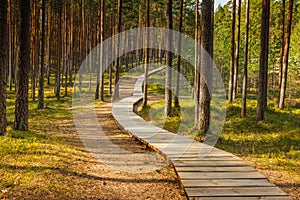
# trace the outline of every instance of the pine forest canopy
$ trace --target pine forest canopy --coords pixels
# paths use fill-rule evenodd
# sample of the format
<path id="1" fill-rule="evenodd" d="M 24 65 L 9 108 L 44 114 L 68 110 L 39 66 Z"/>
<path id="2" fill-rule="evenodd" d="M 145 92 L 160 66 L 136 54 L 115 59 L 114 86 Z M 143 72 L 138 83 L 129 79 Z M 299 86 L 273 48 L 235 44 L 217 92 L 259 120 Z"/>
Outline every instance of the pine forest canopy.
<path id="1" fill-rule="evenodd" d="M 40 74 L 45 75 L 47 85 L 53 84 L 55 96 L 59 99 L 63 95 L 68 96 L 68 87 L 71 87 L 74 81 L 74 76 L 77 72 L 81 63 L 93 48 L 106 39 L 120 32 L 139 27 L 171 27 L 178 31 L 180 11 L 181 5 L 183 11 L 181 19 L 182 23 L 181 31 L 191 38 L 195 38 L 195 22 L 197 22 L 198 42 L 202 44 L 203 33 L 200 31 L 207 26 L 203 22 L 202 6 L 206 3 L 210 6 L 213 1 L 200 1 L 197 16 L 195 12 L 197 0 L 184 0 L 182 4 L 178 1 L 157 0 L 159 1 L 131 0 L 74 0 L 66 1 L 44 0 L 34 0 L 29 2 L 30 6 L 30 32 L 29 36 L 30 48 L 30 65 L 25 73 L 29 76 L 30 96 L 32 100 L 36 100 L 36 95 L 38 91 L 39 108 L 44 108 L 43 83 L 43 78 Z M 266 18 L 269 35 L 267 62 L 267 84 L 269 92 L 272 97 L 277 97 L 282 89 L 284 95 L 293 98 L 299 98 L 300 48 L 298 37 L 300 29 L 300 4 L 298 0 L 275 1 L 271 0 L 270 5 L 269 22 Z M 210 20 L 213 25 L 213 55 L 214 61 L 221 73 L 226 87 L 234 80 L 232 92 L 241 94 L 242 90 L 244 71 L 243 65 L 245 60 L 245 25 L 246 1 L 238 1 L 234 0 L 229 2 L 215 1 L 211 11 L 215 16 Z M 18 85 L 18 67 L 23 46 L 19 34 L 26 28 L 18 25 L 24 21 L 21 8 L 25 6 L 25 1 L 7 0 L 7 25 L 8 30 L 7 45 L 8 54 L 3 56 L 7 57 L 6 83 L 11 91 Z M 257 91 L 261 56 L 261 37 L 262 5 L 262 0 L 249 0 L 249 46 L 247 56 L 248 84 L 246 88 L 250 91 Z M 112 93 L 114 88 L 113 79 L 118 80 L 119 73 L 144 62 L 165 62 L 167 53 L 162 50 L 139 50 L 122 55 L 107 71 L 109 79 L 109 88 L 108 93 Z M 179 61 L 183 67 L 184 74 L 194 85 L 194 68 L 184 60 Z M 104 90 L 104 80 L 105 76 L 97 76 L 98 84 L 95 97 L 103 100 Z M 177 56 L 172 56 L 168 63 L 173 66 Z M 132 36 L 127 36 L 127 45 L 131 45 Z M 27 129 L 27 122 L 21 122 L 23 129 Z M 147 13 L 146 6 L 149 10 L 149 20 L 146 20 Z M 289 26 L 291 30 L 290 39 L 288 40 Z M 283 1 L 286 8 L 283 13 L 282 9 Z M 280 80 L 284 80 L 282 88 Z M 150 57 L 145 58 L 145 52 Z M 235 11 L 231 8 L 235 5 Z M 14 128 L 19 129 L 20 125 Z M 234 21 L 232 16 L 236 16 Z M 199 17 L 196 21 L 195 16 Z"/>

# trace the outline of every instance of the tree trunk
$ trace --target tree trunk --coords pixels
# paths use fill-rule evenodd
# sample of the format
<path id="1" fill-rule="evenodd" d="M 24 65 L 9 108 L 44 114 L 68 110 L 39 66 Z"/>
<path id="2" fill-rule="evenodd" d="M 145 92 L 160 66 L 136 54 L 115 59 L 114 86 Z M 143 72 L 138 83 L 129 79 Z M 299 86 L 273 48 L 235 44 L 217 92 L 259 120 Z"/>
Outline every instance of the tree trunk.
<path id="1" fill-rule="evenodd" d="M 242 98 L 242 105 L 241 116 L 242 118 L 246 117 L 246 108 L 247 96 L 248 78 L 248 51 L 249 33 L 249 16 L 250 4 L 250 0 L 246 0 L 246 5 L 245 24 L 245 36 L 244 55 L 244 75 L 243 79 Z"/>
<path id="2" fill-rule="evenodd" d="M 235 100 L 237 95 L 238 89 L 237 90 L 238 84 L 238 78 L 239 60 L 239 56 L 240 38 L 240 30 L 241 12 L 241 0 L 238 0 L 238 13 L 237 28 L 237 32 L 236 49 L 236 58 L 234 67 L 234 71 L 233 92 L 233 96 L 232 98 L 234 102 Z"/>
<path id="3" fill-rule="evenodd" d="M 42 27 L 41 44 L 41 61 L 40 72 L 39 83 L 38 100 L 38 109 L 43 109 L 44 107 L 44 81 L 45 57 L 45 19 L 46 15 L 45 10 L 46 12 L 45 5 L 45 1 L 47 0 L 42 0 Z"/>
<path id="4" fill-rule="evenodd" d="M 28 81 L 30 65 L 30 9 L 31 11 L 30 4 L 30 0 L 19 0 L 20 13 L 21 17 L 19 41 L 20 42 L 19 67 L 17 71 L 17 88 L 16 93 L 15 112 L 14 130 L 27 131 L 28 129 L 28 89 L 29 81 Z"/>
<path id="5" fill-rule="evenodd" d="M 211 20 L 212 14 L 212 0 L 203 0 L 202 5 L 202 12 L 201 35 L 201 40 L 202 46 L 205 51 L 201 51 L 201 64 L 200 71 L 201 69 L 200 85 L 200 89 L 201 95 L 200 93 L 199 112 L 199 122 L 198 126 L 199 132 L 204 134 L 208 133 L 210 124 L 210 108 L 211 96 L 210 92 L 212 84 L 212 66 L 213 68 L 212 58 L 207 58 L 207 56 L 213 56 L 213 41 L 212 18 Z M 208 55 L 204 55 L 207 52 Z"/>
<path id="6" fill-rule="evenodd" d="M 262 9 L 261 27 L 260 44 L 260 61 L 259 72 L 258 89 L 258 93 L 257 98 L 258 102 L 257 107 L 257 115 L 256 117 L 257 121 L 265 120 L 264 119 L 264 115 L 267 105 L 267 96 L 268 74 L 268 61 L 269 39 L 269 29 L 270 7 L 270 0 L 263 0 Z"/>
<path id="7" fill-rule="evenodd" d="M 60 100 L 60 90 L 61 70 L 62 51 L 62 6 L 62 2 L 58 1 L 58 10 L 59 14 L 58 19 L 58 31 L 57 38 L 58 36 L 57 51 L 57 66 L 56 73 L 55 90 L 55 94 L 57 98 L 57 100 Z"/>
<path id="8" fill-rule="evenodd" d="M 232 0 L 232 18 L 231 35 L 231 40 L 230 57 L 230 69 L 229 86 L 229 95 L 228 93 L 229 102 L 232 102 L 233 100 L 234 81 L 234 68 L 235 70 L 234 63 L 234 58 L 235 40 L 235 20 L 236 11 L 235 13 L 236 7 L 236 0 Z"/>
<path id="9" fill-rule="evenodd" d="M 47 74 L 46 72 L 47 80 L 47 84 L 49 87 L 50 83 L 50 77 L 51 73 L 50 68 L 50 45 L 51 29 L 51 7 L 49 2 L 48 1 L 47 8 L 47 24 L 46 41 L 46 47 L 45 54 L 46 60 L 46 64 Z"/>
<path id="10" fill-rule="evenodd" d="M 8 5 L 7 0 L 4 0 L 0 1 L 0 49 L 1 47 L 0 54 L 0 136 L 5 134 L 6 132 L 6 71 L 8 68 L 8 41 L 7 32 L 8 34 L 7 25 L 8 25 L 7 18 L 8 10 L 7 12 Z"/>
<path id="11" fill-rule="evenodd" d="M 288 61 L 289 57 L 290 41 L 292 25 L 292 18 L 293 6 L 294 0 L 289 0 L 289 9 L 287 25 L 287 29 L 285 43 L 284 54 L 283 58 L 282 75 L 282 79 L 280 91 L 279 105 L 279 109 L 284 109 L 285 96 L 286 92 L 286 88 L 288 69 Z"/>
<path id="12" fill-rule="evenodd" d="M 199 107 L 200 89 L 200 69 L 198 68 L 199 64 L 199 55 L 198 43 L 199 27 L 198 23 L 199 24 L 198 20 L 199 16 L 199 0 L 196 0 L 195 17 L 195 57 L 194 76 L 194 91 L 195 109 L 195 115 L 194 119 L 195 123 L 195 126 L 197 126 L 199 121 Z"/>
<path id="13" fill-rule="evenodd" d="M 104 61 L 105 56 L 104 52 L 105 52 L 106 47 L 103 46 L 102 50 L 101 48 L 101 61 L 100 66 L 101 64 L 100 70 L 101 68 L 100 85 L 100 100 L 103 101 L 104 101 L 104 71 L 105 59 Z M 101 43 L 104 44 L 105 36 L 105 20 L 106 22 L 105 15 L 105 11 L 106 9 L 105 4 L 105 0 L 101 0 L 101 35 L 100 40 L 101 38 Z"/>
<path id="14" fill-rule="evenodd" d="M 72 0 L 70 2 L 70 14 L 69 31 L 69 39 L 70 37 L 69 46 L 69 84 L 72 85 L 73 83 L 73 68 L 74 64 L 73 59 L 74 55 L 73 40 L 73 31 L 74 33 L 73 24 L 74 8 L 74 4 Z"/>
<path id="15" fill-rule="evenodd" d="M 177 64 L 176 69 L 177 67 L 176 85 L 175 89 L 174 104 L 175 108 L 179 108 L 180 107 L 179 100 L 179 96 L 180 78 L 180 74 L 181 56 L 181 42 L 182 40 L 181 35 L 178 40 L 178 49 L 177 60 Z M 180 33 L 182 32 L 182 28 L 183 8 L 183 0 L 180 0 L 180 8 L 178 26 L 178 32 Z"/>
<path id="16" fill-rule="evenodd" d="M 150 49 L 146 47 L 149 45 L 149 31 L 147 28 L 146 33 L 146 43 L 145 56 L 144 73 L 144 94 L 143 103 L 143 107 L 145 107 L 147 106 L 148 90 L 148 71 L 149 57 L 149 53 Z M 146 28 L 150 27 L 150 0 L 146 0 Z"/>
<path id="17" fill-rule="evenodd" d="M 36 70 L 38 67 L 36 62 L 38 59 L 37 41 L 38 39 L 37 33 L 39 29 L 38 26 L 39 15 L 38 14 L 38 9 L 37 4 L 38 4 L 37 0 L 33 0 L 32 3 L 32 12 L 33 10 L 31 17 L 31 38 L 32 36 L 31 43 L 31 65 L 32 69 L 31 74 L 31 84 L 32 96 L 32 100 L 35 101 L 35 97 L 36 81 Z"/>
<path id="18" fill-rule="evenodd" d="M 98 62 L 99 66 L 98 68 L 97 66 L 97 80 L 96 85 L 95 98 L 96 100 L 99 99 L 100 91 L 100 83 L 101 79 L 100 76 L 100 72 L 102 68 L 102 66 L 100 62 L 101 62 L 101 57 L 98 58 L 99 64 Z M 99 0 L 98 3 L 98 30 L 97 35 L 98 43 L 101 44 L 101 28 L 102 30 L 101 21 L 102 17 L 101 12 L 102 0 Z M 97 51 L 100 51 L 100 52 L 96 52 L 99 53 L 98 56 L 99 54 L 100 56 L 101 49 L 99 48 L 97 48 Z"/>
<path id="19" fill-rule="evenodd" d="M 119 77 L 120 63 L 119 52 L 118 54 L 118 58 L 116 59 L 116 63 L 115 80 L 115 86 L 114 95 L 114 99 L 119 99 Z M 118 14 L 117 33 L 118 34 L 122 33 L 121 32 L 122 20 L 122 0 L 118 0 L 118 6 L 117 10 Z M 118 36 L 117 43 L 117 51 L 118 53 L 121 47 L 120 42 L 121 44 L 121 40 L 120 36 Z"/>
<path id="20" fill-rule="evenodd" d="M 285 0 L 282 0 L 281 17 L 281 23 L 280 28 L 281 32 L 280 39 L 280 51 L 279 74 L 279 97 L 280 99 L 280 94 L 282 79 L 283 62 L 284 51 L 285 45 L 285 27 Z M 278 102 L 279 104 L 279 101 Z"/>
<path id="21" fill-rule="evenodd" d="M 8 75 L 7 79 L 9 84 L 10 91 L 12 88 L 12 71 L 13 73 L 12 64 L 12 16 L 11 0 L 8 0 L 7 3 L 7 22 L 8 36 L 7 40 L 8 38 Z"/>
<path id="22" fill-rule="evenodd" d="M 171 71 L 172 65 L 172 52 L 169 51 L 172 49 L 173 41 L 173 35 L 171 31 L 170 34 L 167 35 L 167 49 L 169 50 L 166 55 L 166 62 L 167 60 L 166 66 L 167 64 L 166 73 L 166 77 L 165 82 L 166 80 L 165 87 L 165 104 L 164 115 L 167 116 L 171 116 L 172 112 L 172 69 Z M 172 14 L 172 0 L 168 0 L 167 3 L 167 25 L 168 29 L 172 30 L 173 29 Z"/>

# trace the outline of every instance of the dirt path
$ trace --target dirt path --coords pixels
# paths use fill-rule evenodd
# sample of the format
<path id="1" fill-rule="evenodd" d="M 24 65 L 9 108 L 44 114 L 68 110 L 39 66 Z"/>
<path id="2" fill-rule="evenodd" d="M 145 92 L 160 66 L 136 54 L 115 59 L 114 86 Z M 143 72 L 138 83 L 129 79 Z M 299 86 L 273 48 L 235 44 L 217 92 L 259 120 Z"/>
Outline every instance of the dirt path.
<path id="1" fill-rule="evenodd" d="M 168 166 L 156 171 L 145 173 L 132 173 L 120 172 L 108 169 L 100 163 L 96 165 L 101 169 L 97 169 L 98 173 L 108 178 L 107 179 L 104 184 L 100 184 L 100 197 L 106 199 L 186 199 L 184 192 L 180 188 L 178 184 L 174 170 Z M 131 152 L 150 152 L 151 150 L 144 145 L 119 130 L 111 114 L 111 103 L 106 103 L 97 109 L 97 113 L 99 118 L 99 122 L 103 129 L 114 144 L 121 146 L 121 148 Z"/>
<path id="2" fill-rule="evenodd" d="M 184 192 L 179 186 L 174 169 L 168 165 L 163 165 L 163 167 L 155 170 L 144 173 L 133 173 L 115 169 L 106 165 L 110 162 L 99 162 L 92 158 L 91 157 L 92 162 L 85 163 L 85 166 L 80 170 L 86 171 L 85 173 L 94 177 L 100 177 L 87 180 L 85 181 L 84 188 L 89 186 L 94 189 L 84 193 L 88 199 L 158 199 L 177 200 L 186 199 Z M 117 125 L 111 113 L 112 102 L 105 102 L 96 109 L 99 124 L 107 137 L 115 145 L 116 145 L 123 150 L 136 153 L 154 153 L 153 151 L 120 130 Z M 123 77 L 120 81 L 120 99 L 131 95 L 134 83 L 136 79 L 131 77 Z M 124 161 L 124 155 L 116 155 L 120 157 L 120 163 L 124 163 L 124 168 L 127 167 Z M 116 154 L 110 156 L 115 158 Z M 79 196 L 81 198 L 83 194 Z M 83 192 L 82 189 L 79 191 Z"/>

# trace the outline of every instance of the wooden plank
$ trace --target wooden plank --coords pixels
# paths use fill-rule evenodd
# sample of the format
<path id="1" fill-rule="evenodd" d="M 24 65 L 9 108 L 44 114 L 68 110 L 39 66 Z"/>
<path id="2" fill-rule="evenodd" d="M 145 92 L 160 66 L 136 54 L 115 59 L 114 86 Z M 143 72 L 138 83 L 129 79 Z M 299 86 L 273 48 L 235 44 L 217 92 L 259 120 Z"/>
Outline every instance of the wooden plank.
<path id="1" fill-rule="evenodd" d="M 224 197 L 191 197 L 188 199 L 193 200 L 291 200 L 293 199 L 288 196 L 262 196 L 252 197 L 246 196 L 232 197 L 226 197 L 222 196 Z"/>
<path id="2" fill-rule="evenodd" d="M 256 179 L 265 178 L 263 175 L 257 172 L 178 172 L 178 176 L 179 175 L 181 180 L 184 180 L 199 179 L 197 180 L 204 179 L 244 179 L 242 178 L 251 179 Z"/>
<path id="3" fill-rule="evenodd" d="M 222 187 L 218 188 L 212 187 L 214 188 L 187 188 L 185 189 L 189 197 L 207 197 L 211 196 L 212 197 L 223 196 L 227 197 L 234 196 L 248 196 L 252 197 L 259 196 L 286 196 L 286 194 L 278 188 L 276 187 L 234 187 L 224 188 Z"/>
<path id="4" fill-rule="evenodd" d="M 235 167 L 237 166 L 225 167 L 183 167 L 177 166 L 176 169 L 176 171 L 181 172 L 215 172 L 241 172 L 257 171 L 253 168 L 248 166 Z"/>
<path id="5" fill-rule="evenodd" d="M 260 187 L 258 186 L 267 187 L 274 187 L 274 185 L 269 182 L 265 179 L 215 179 L 217 180 L 211 179 L 205 179 L 203 180 L 182 180 L 182 182 L 185 187 L 185 188 L 189 188 L 210 187 L 247 187 L 245 186 L 251 187 L 255 186 Z"/>
<path id="6" fill-rule="evenodd" d="M 206 161 L 208 160 L 200 161 L 179 161 L 175 160 L 173 163 L 175 167 L 194 167 L 198 166 L 200 167 L 205 166 L 210 167 L 212 166 L 217 167 L 221 167 L 240 166 L 250 166 L 246 163 L 241 161 Z"/>
<path id="7" fill-rule="evenodd" d="M 211 161 L 215 161 L 213 160 L 220 161 L 239 161 L 243 160 L 239 158 L 234 156 L 205 156 L 201 157 L 203 156 L 187 157 L 183 157 L 180 155 L 181 156 L 177 156 L 169 157 L 173 160 L 188 161 L 205 161 L 203 160 Z"/>

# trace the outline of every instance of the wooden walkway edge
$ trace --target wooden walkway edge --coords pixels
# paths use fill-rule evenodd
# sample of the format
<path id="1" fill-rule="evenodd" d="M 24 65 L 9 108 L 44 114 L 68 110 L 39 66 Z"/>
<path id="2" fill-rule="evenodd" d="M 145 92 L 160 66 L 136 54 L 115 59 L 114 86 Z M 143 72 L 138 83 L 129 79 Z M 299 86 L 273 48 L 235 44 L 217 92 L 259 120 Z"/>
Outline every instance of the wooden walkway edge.
<path id="1" fill-rule="evenodd" d="M 158 152 L 165 157 L 168 161 L 172 163 L 178 176 L 181 185 L 185 191 L 188 199 L 219 200 L 255 199 L 280 200 L 291 199 L 288 195 L 275 185 L 269 182 L 263 175 L 258 172 L 248 164 L 238 157 L 230 153 L 224 151 L 193 140 L 184 136 L 175 134 L 148 123 L 134 112 L 138 105 L 143 99 L 142 87 L 144 79 L 144 75 L 140 75 L 135 84 L 132 96 L 123 99 L 113 104 L 112 113 L 119 127 L 126 132 Z M 159 68 L 148 73 L 149 76 L 163 69 Z"/>

